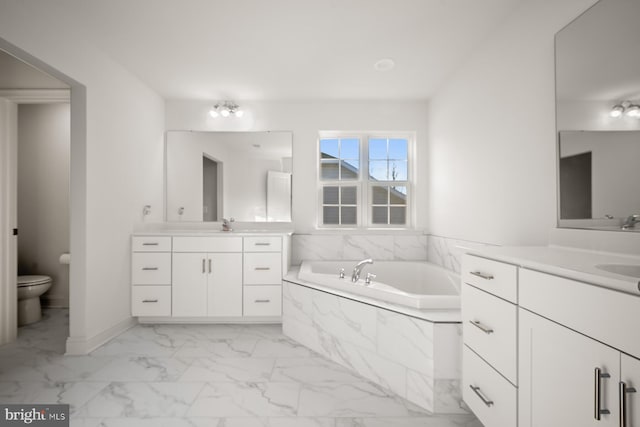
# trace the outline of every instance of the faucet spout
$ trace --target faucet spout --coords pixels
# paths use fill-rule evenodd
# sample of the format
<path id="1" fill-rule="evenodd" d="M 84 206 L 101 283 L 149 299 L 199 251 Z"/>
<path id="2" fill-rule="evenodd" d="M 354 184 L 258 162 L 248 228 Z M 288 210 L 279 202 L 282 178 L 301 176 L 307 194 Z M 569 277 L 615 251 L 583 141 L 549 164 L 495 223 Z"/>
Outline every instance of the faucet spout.
<path id="1" fill-rule="evenodd" d="M 622 226 L 622 229 L 626 230 L 632 228 L 634 228 L 636 224 L 640 222 L 640 215 L 638 214 L 633 214 L 629 216 L 628 216 L 624 222 Z"/>
<path id="2" fill-rule="evenodd" d="M 369 264 L 373 264 L 373 260 L 369 258 L 370 259 L 365 259 L 357 263 L 353 270 L 351 278 L 351 281 L 354 283 L 358 281 L 360 277 L 361 272 L 365 265 Z"/>

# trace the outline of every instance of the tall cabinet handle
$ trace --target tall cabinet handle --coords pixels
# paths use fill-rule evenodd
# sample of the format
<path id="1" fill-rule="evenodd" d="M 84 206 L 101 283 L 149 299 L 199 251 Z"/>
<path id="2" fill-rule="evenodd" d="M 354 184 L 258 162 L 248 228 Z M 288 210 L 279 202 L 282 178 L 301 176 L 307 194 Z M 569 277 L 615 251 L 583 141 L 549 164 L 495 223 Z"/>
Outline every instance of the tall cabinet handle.
<path id="1" fill-rule="evenodd" d="M 627 414 L 626 395 L 628 393 L 635 393 L 636 389 L 632 387 L 627 387 L 626 383 L 620 380 L 619 385 L 619 414 L 620 420 L 619 427 L 628 427 L 626 422 L 627 418 Z"/>
<path id="2" fill-rule="evenodd" d="M 210 275 L 212 272 L 212 261 L 210 258 L 208 261 L 208 271 Z"/>
<path id="3" fill-rule="evenodd" d="M 202 260 L 202 274 L 206 273 L 206 260 L 204 257 Z"/>
<path id="4" fill-rule="evenodd" d="M 610 411 L 607 409 L 601 409 L 601 382 L 603 378 L 610 378 L 610 374 L 602 372 L 602 371 L 598 366 L 594 370 L 594 417 L 597 421 L 601 420 L 601 415 L 605 414 L 610 414 Z"/>

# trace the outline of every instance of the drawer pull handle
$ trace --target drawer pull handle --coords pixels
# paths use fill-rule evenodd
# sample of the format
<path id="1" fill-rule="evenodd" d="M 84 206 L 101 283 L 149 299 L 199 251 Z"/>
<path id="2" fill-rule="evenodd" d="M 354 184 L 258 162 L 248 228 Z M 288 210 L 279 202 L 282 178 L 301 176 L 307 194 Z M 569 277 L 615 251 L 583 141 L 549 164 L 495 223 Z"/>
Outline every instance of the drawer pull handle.
<path id="1" fill-rule="evenodd" d="M 268 242 L 258 242 L 254 244 L 256 245 L 254 246 L 269 246 L 272 244 Z"/>
<path id="2" fill-rule="evenodd" d="M 160 244 L 157 242 L 145 242 L 141 245 L 146 246 L 157 246 Z"/>
<path id="3" fill-rule="evenodd" d="M 267 271 L 271 269 L 270 267 L 255 267 L 255 269 L 253 270 L 260 271 Z"/>
<path id="4" fill-rule="evenodd" d="M 142 270 L 145 271 L 156 271 L 160 268 L 156 267 L 143 267 Z"/>
<path id="5" fill-rule="evenodd" d="M 479 271 L 471 271 L 470 274 L 481 278 L 487 280 L 493 280 L 494 278 L 494 276 L 490 274 L 483 273 Z"/>
<path id="6" fill-rule="evenodd" d="M 599 367 L 594 368 L 594 418 L 599 421 L 601 420 L 601 415 L 605 414 L 610 414 L 610 411 L 607 409 L 601 409 L 601 382 L 603 378 L 610 378 L 610 374 L 606 373 L 603 373 Z"/>
<path id="7" fill-rule="evenodd" d="M 157 303 L 158 301 L 158 299 L 145 299 L 141 302 L 146 303 Z"/>
<path id="8" fill-rule="evenodd" d="M 474 321 L 470 320 L 469 323 L 470 323 L 479 329 L 483 332 L 487 334 L 491 334 L 495 331 L 494 330 L 478 321 Z"/>
<path id="9" fill-rule="evenodd" d="M 481 400 L 487 407 L 490 407 L 495 403 L 491 400 L 490 400 L 484 396 L 484 394 L 480 391 L 480 387 L 475 387 L 477 386 L 470 385 L 470 387 L 474 392 Z"/>
<path id="10" fill-rule="evenodd" d="M 620 380 L 619 385 L 619 400 L 620 398 L 619 405 L 620 427 L 627 427 L 627 414 L 626 393 L 634 393 L 638 390 L 632 387 L 627 387 L 626 383 Z"/>
<path id="11" fill-rule="evenodd" d="M 270 301 L 270 299 L 257 299 L 253 302 L 258 303 L 269 303 Z"/>

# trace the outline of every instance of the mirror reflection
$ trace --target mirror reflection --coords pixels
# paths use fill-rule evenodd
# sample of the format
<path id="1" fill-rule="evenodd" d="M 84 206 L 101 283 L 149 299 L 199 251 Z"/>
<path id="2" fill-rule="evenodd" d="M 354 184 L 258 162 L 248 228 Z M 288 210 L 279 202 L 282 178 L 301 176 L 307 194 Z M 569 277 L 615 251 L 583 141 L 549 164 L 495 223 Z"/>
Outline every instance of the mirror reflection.
<path id="1" fill-rule="evenodd" d="M 169 131 L 166 136 L 166 221 L 220 221 L 224 218 L 247 222 L 291 222 L 292 133 L 287 131 L 251 132 L 217 132 Z"/>
<path id="2" fill-rule="evenodd" d="M 556 100 L 558 152 L 559 227 L 569 227 L 640 231 L 640 225 L 629 227 L 626 223 L 629 217 L 640 214 L 640 192 L 637 185 L 640 172 L 640 108 L 635 109 L 640 102 L 640 57 L 637 53 L 637 47 L 640 42 L 640 27 L 635 22 L 640 14 L 640 2 L 627 0 L 601 0 L 556 35 Z"/>

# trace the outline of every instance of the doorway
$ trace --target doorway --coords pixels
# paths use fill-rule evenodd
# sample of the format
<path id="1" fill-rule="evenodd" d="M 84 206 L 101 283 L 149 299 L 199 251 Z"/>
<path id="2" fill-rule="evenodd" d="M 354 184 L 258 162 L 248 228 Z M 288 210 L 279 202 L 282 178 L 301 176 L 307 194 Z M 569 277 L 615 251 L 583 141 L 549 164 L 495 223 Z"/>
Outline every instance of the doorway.
<path id="1" fill-rule="evenodd" d="M 17 335 L 17 263 L 18 221 L 17 217 L 18 118 L 19 106 L 25 104 L 46 104 L 67 103 L 71 122 L 69 138 L 70 163 L 67 169 L 70 191 L 68 205 L 69 210 L 68 227 L 69 250 L 75 254 L 73 265 L 68 267 L 69 285 L 68 305 L 69 309 L 69 329 L 66 336 L 83 335 L 84 315 L 76 304 L 84 296 L 83 278 L 85 274 L 86 199 L 85 191 L 86 185 L 86 87 L 12 44 L 0 38 L 0 121 L 3 126 L 0 134 L 0 239 L 0 344 L 14 341 Z M 18 67 L 21 71 L 16 73 L 13 67 Z"/>

